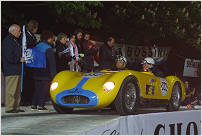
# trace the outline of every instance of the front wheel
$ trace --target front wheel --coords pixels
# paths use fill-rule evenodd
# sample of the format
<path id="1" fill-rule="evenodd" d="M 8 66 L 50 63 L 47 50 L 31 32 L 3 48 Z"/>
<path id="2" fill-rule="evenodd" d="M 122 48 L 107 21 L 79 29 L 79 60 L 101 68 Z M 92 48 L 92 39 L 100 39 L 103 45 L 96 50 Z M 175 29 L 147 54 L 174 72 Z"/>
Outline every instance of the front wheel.
<path id="1" fill-rule="evenodd" d="M 71 113 L 73 110 L 73 108 L 66 108 L 56 104 L 52 101 L 53 106 L 56 112 L 62 114 Z"/>
<path id="2" fill-rule="evenodd" d="M 139 90 L 137 80 L 134 76 L 128 76 L 123 82 L 116 98 L 114 102 L 116 110 L 120 115 L 124 115 L 135 114 L 135 110 L 137 106 L 138 98 L 138 94 Z"/>
<path id="3" fill-rule="evenodd" d="M 175 111 L 179 110 L 181 98 L 181 89 L 180 84 L 176 82 L 173 87 L 172 92 L 172 93 L 171 97 L 170 102 L 167 108 L 168 111 Z"/>

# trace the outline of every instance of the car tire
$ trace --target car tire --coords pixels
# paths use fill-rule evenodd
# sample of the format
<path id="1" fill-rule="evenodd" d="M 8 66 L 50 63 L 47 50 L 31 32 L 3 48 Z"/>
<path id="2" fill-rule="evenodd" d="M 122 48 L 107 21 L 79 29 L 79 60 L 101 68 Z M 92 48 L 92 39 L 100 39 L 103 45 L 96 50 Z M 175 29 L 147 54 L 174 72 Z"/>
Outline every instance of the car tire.
<path id="1" fill-rule="evenodd" d="M 120 115 L 125 116 L 123 115 L 128 115 L 135 114 L 135 110 L 138 104 L 139 92 L 138 82 L 137 79 L 133 76 L 127 76 L 129 77 L 125 78 L 118 93 L 117 97 L 116 97 L 114 102 L 116 110 Z"/>
<path id="2" fill-rule="evenodd" d="M 56 112 L 60 114 L 62 114 L 71 113 L 73 110 L 73 108 L 66 108 L 54 103 L 52 100 L 52 102 L 53 106 Z"/>
<path id="3" fill-rule="evenodd" d="M 181 99 L 181 92 L 182 92 L 180 84 L 177 82 L 176 82 L 173 87 L 172 92 L 171 98 L 168 107 L 167 105 L 167 110 L 170 111 L 175 111 L 179 110 Z"/>

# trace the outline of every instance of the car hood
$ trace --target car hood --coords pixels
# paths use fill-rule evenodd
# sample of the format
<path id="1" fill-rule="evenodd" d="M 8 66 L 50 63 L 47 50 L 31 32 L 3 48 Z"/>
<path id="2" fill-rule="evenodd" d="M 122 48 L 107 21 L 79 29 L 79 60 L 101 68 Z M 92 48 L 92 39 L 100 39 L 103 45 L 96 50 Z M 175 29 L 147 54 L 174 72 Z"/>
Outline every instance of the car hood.
<path id="1" fill-rule="evenodd" d="M 56 89 L 61 91 L 71 89 L 79 85 L 80 86 L 84 89 L 90 90 L 95 92 L 100 91 L 100 89 L 104 84 L 105 82 L 110 81 L 111 77 L 113 77 L 113 76 L 116 72 L 108 71 L 93 73 L 86 73 L 70 71 L 63 71 L 59 73 L 54 77 L 54 78 L 52 82 L 58 82 L 58 89 Z"/>

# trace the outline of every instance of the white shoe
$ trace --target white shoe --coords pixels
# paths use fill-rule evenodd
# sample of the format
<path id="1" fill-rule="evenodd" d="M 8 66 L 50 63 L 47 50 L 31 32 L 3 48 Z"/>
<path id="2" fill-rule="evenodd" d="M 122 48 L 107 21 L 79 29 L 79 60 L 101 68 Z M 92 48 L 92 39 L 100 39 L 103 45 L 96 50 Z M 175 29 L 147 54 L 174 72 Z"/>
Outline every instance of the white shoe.
<path id="1" fill-rule="evenodd" d="M 187 106 L 180 106 L 180 109 L 187 109 Z"/>
<path id="2" fill-rule="evenodd" d="M 194 109 L 201 109 L 201 106 L 200 105 L 196 105 L 195 104 Z"/>

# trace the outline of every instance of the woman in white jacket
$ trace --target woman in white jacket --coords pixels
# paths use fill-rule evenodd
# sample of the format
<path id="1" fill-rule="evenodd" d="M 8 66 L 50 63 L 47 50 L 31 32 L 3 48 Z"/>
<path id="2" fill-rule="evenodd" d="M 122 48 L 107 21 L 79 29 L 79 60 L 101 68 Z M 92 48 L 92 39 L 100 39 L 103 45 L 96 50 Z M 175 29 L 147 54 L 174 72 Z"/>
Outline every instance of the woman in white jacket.
<path id="1" fill-rule="evenodd" d="M 78 72 L 79 71 L 79 67 L 78 63 L 79 59 L 78 49 L 76 43 L 75 44 L 76 38 L 76 37 L 73 33 L 71 36 L 70 34 L 68 45 L 70 50 L 70 54 L 72 58 L 72 61 L 69 62 L 71 72 L 72 71 L 77 71 Z"/>

